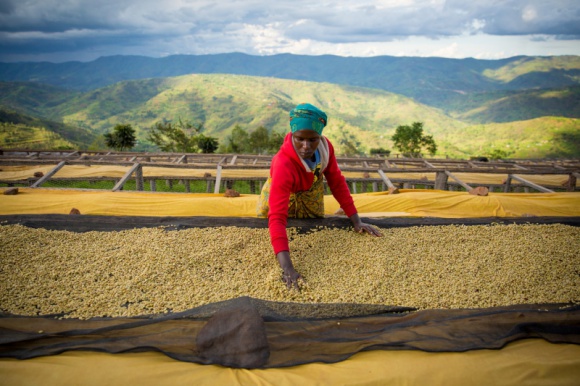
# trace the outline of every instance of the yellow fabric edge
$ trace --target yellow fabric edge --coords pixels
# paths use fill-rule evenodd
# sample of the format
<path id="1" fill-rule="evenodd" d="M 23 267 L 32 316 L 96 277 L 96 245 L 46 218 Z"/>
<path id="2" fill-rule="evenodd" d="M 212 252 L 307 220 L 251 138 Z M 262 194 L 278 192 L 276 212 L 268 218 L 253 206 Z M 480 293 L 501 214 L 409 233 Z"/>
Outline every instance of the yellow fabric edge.
<path id="1" fill-rule="evenodd" d="M 344 361 L 331 364 L 315 363 L 285 368 L 247 370 L 227 368 L 215 365 L 202 365 L 177 361 L 157 352 L 114 354 L 77 351 L 26 360 L 0 359 L 0 378 L 5 385 L 96 385 L 155 385 L 274 385 L 278 386 L 293 385 L 443 385 L 447 386 L 490 385 L 498 386 L 507 385 L 525 386 L 530 385 L 577 385 L 580 378 L 580 345 L 566 344 L 552 344 L 540 339 L 528 339 L 514 342 L 499 350 L 477 350 L 460 353 L 432 353 L 408 350 L 394 351 L 372 351 L 359 353 Z"/>
<path id="2" fill-rule="evenodd" d="M 125 191 L 118 192 L 81 190 L 64 190 L 44 188 L 19 188 L 19 193 L 15 195 L 1 195 L 0 200 L 0 215 L 27 214 L 67 214 L 74 208 L 87 215 L 130 216 L 179 216 L 256 217 L 256 206 L 259 195 L 243 194 L 239 197 L 229 198 L 221 194 L 141 192 Z M 487 196 L 476 196 L 463 192 L 455 192 L 436 190 L 406 189 L 397 194 L 389 194 L 385 192 L 352 194 L 360 216 L 384 217 L 407 216 L 452 218 L 560 216 L 580 216 L 580 192 L 556 193 L 491 193 Z M 337 201 L 328 194 L 325 198 L 325 215 L 333 216 L 339 208 Z"/>

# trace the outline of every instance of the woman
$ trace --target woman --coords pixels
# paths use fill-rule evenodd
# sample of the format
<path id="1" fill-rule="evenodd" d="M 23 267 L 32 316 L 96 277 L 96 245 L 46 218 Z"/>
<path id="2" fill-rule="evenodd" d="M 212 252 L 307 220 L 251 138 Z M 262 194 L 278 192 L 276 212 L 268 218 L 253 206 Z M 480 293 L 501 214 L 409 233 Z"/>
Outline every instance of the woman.
<path id="1" fill-rule="evenodd" d="M 289 288 L 298 288 L 298 280 L 302 278 L 292 264 L 286 230 L 287 218 L 324 218 L 324 192 L 323 175 L 333 195 L 353 224 L 354 230 L 360 233 L 365 232 L 375 236 L 382 236 L 376 229 L 360 220 L 350 192 L 336 160 L 332 144 L 321 134 L 327 123 L 327 115 L 315 106 L 305 103 L 299 105 L 290 112 L 290 124 L 291 132 L 287 134 L 279 151 L 272 159 L 269 178 L 264 185 L 258 204 L 258 217 L 268 217 L 271 242 L 278 261 L 283 271 L 283 280 Z"/>

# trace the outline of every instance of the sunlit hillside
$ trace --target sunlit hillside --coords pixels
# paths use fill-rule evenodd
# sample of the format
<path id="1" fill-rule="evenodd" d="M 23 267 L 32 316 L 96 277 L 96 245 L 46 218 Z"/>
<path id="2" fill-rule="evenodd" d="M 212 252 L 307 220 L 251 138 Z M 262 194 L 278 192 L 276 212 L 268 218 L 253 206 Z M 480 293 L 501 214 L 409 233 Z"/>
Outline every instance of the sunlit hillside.
<path id="1" fill-rule="evenodd" d="M 361 154 L 368 154 L 372 148 L 383 148 L 398 152 L 393 147 L 391 137 L 399 125 L 410 125 L 414 122 L 423 122 L 425 133 L 433 136 L 438 146 L 438 157 L 464 158 L 486 155 L 495 150 L 500 150 L 512 157 L 580 157 L 580 147 L 578 143 L 579 119 L 560 116 L 549 116 L 545 112 L 556 111 L 558 106 L 573 106 L 578 94 L 578 87 L 559 90 L 530 91 L 513 96 L 470 102 L 472 107 L 464 113 L 451 117 L 441 110 L 421 104 L 410 98 L 381 90 L 324 83 L 224 74 L 194 74 L 170 78 L 148 79 L 122 82 L 93 91 L 72 93 L 52 87 L 47 91 L 51 98 L 48 104 L 41 84 L 28 87 L 21 83 L 14 85 L 4 82 L 2 102 L 8 101 L 15 110 L 52 118 L 50 123 L 18 113 L 4 114 L 1 122 L 22 124 L 31 127 L 44 127 L 81 148 L 103 146 L 102 134 L 111 131 L 116 124 L 130 124 L 137 130 L 138 144 L 134 150 L 156 150 L 146 139 L 150 129 L 156 122 L 190 122 L 196 125 L 203 123 L 204 133 L 224 142 L 236 124 L 250 133 L 262 125 L 272 132 L 286 132 L 288 128 L 288 111 L 298 103 L 310 102 L 328 112 L 329 120 L 325 133 L 335 144 L 339 154 L 354 145 Z M 492 116 L 495 111 L 514 114 L 516 118 L 512 122 L 475 124 L 477 116 Z M 542 109 L 536 113 L 541 117 L 533 119 L 518 118 L 524 109 Z M 8 146 L 5 140 L 0 146 Z"/>

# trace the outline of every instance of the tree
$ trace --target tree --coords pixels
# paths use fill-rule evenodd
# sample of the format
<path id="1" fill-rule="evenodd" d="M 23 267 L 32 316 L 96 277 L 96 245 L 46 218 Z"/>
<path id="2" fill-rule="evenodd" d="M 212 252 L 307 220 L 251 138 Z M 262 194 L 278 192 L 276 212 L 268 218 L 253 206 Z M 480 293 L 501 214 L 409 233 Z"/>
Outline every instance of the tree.
<path id="1" fill-rule="evenodd" d="M 284 133 L 275 132 L 269 133 L 267 129 L 263 126 L 258 127 L 257 129 L 250 133 L 238 125 L 235 125 L 230 135 L 226 138 L 225 143 L 220 149 L 220 152 L 227 153 L 242 154 L 246 153 L 263 154 L 272 154 L 277 152 L 280 148 L 284 140 L 286 134 Z"/>
<path id="2" fill-rule="evenodd" d="M 268 150 L 269 146 L 270 139 L 268 130 L 264 126 L 260 126 L 249 135 L 249 139 L 252 152 L 258 154 L 262 154 Z"/>
<path id="3" fill-rule="evenodd" d="M 174 125 L 170 122 L 158 122 L 150 130 L 147 139 L 154 144 L 161 150 L 167 152 L 178 152 L 195 153 L 201 151 L 205 153 L 212 153 L 218 148 L 218 142 L 217 138 L 206 136 L 202 134 L 203 128 L 203 122 L 195 126 L 188 122 L 182 122 L 181 119 Z"/>
<path id="4" fill-rule="evenodd" d="M 391 152 L 390 150 L 380 147 L 378 148 L 371 148 L 370 151 L 370 155 L 378 155 L 387 157 L 389 156 Z"/>
<path id="5" fill-rule="evenodd" d="M 202 134 L 199 134 L 197 140 L 197 145 L 199 149 L 200 149 L 202 153 L 214 153 L 218 148 L 218 141 L 217 139 L 212 137 L 208 137 Z"/>
<path id="6" fill-rule="evenodd" d="M 498 160 L 507 158 L 510 154 L 510 153 L 504 150 L 500 149 L 493 149 L 488 155 L 491 160 Z"/>
<path id="7" fill-rule="evenodd" d="M 275 154 L 279 150 L 283 143 L 286 134 L 282 132 L 272 132 L 270 136 L 269 143 L 268 152 L 271 154 Z"/>
<path id="8" fill-rule="evenodd" d="M 224 153 L 238 153 L 236 154 L 244 153 L 248 153 L 251 151 L 249 138 L 249 134 L 243 128 L 236 124 L 232 130 L 231 134 L 226 138 L 226 144 L 224 148 Z"/>
<path id="9" fill-rule="evenodd" d="M 106 146 L 115 150 L 120 151 L 128 150 L 134 147 L 136 143 L 135 128 L 134 130 L 130 124 L 117 124 L 114 128 L 112 133 L 104 133 L 105 142 Z"/>
<path id="10" fill-rule="evenodd" d="M 398 126 L 395 133 L 392 138 L 394 145 L 404 156 L 411 157 L 422 157 L 422 150 L 425 149 L 429 154 L 434 155 L 437 150 L 437 146 L 432 136 L 430 135 L 423 136 L 423 122 L 414 122 L 411 126 L 405 125 Z"/>

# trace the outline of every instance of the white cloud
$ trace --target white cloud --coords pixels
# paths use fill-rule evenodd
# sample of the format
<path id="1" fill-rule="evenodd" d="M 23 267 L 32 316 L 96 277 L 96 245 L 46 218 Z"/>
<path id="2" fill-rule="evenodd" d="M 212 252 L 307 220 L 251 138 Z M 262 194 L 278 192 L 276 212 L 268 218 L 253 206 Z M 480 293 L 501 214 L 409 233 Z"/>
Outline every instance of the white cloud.
<path id="1" fill-rule="evenodd" d="M 524 8 L 524 9 L 522 13 L 522 19 L 526 22 L 534 21 L 537 17 L 538 16 L 535 7 L 529 5 Z"/>
<path id="2" fill-rule="evenodd" d="M 242 52 L 261 55 L 285 52 L 307 54 L 329 54 L 353 56 L 398 55 L 462 57 L 501 57 L 516 55 L 580 54 L 580 5 L 577 0 L 501 0 L 345 0 L 338 2 L 325 1 L 315 2 L 300 0 L 289 1 L 249 0 L 101 0 L 97 3 L 93 0 L 0 0 L 0 60 L 24 58 L 57 58 L 52 60 L 70 60 L 76 52 L 80 60 L 92 60 L 96 54 L 123 54 L 162 55 L 166 53 L 197 54 L 228 52 Z"/>

